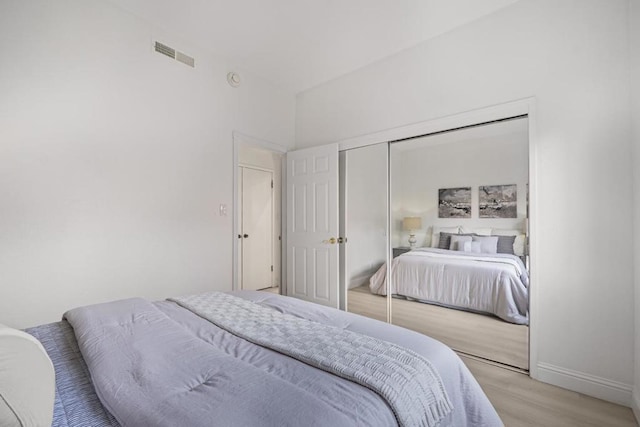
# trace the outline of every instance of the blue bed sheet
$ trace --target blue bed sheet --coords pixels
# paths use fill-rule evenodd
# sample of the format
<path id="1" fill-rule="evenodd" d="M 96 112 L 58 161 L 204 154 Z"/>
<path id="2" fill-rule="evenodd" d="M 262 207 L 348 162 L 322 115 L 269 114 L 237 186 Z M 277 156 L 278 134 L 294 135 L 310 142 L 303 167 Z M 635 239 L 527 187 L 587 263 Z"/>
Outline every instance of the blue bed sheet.
<path id="1" fill-rule="evenodd" d="M 54 408 L 53 427 L 119 427 L 119 423 L 114 418 L 103 406 L 95 392 L 88 370 L 77 344 L 73 329 L 66 320 L 27 329 L 25 331 L 39 340 L 46 350 L 54 365 L 56 376 L 56 390 Z"/>

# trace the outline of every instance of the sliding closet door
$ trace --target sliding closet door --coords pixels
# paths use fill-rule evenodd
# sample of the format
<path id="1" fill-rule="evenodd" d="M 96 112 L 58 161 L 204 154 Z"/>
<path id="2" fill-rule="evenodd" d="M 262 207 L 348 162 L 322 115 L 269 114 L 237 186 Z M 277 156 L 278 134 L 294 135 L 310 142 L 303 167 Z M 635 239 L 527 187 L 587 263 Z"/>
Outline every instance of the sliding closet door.
<path id="1" fill-rule="evenodd" d="M 387 322 L 386 272 L 385 267 L 388 251 L 387 237 L 388 217 L 388 143 L 374 145 L 343 151 L 340 156 L 341 186 L 341 235 L 347 239 L 341 247 L 342 287 L 345 297 L 347 311 Z"/>
<path id="2" fill-rule="evenodd" d="M 443 342 L 459 352 L 473 355 L 522 369 L 528 370 L 528 263 L 527 236 L 529 160 L 528 118 L 521 117 L 390 143 L 391 238 L 393 255 L 390 280 L 393 296 L 391 303 L 392 323 L 426 334 Z"/>

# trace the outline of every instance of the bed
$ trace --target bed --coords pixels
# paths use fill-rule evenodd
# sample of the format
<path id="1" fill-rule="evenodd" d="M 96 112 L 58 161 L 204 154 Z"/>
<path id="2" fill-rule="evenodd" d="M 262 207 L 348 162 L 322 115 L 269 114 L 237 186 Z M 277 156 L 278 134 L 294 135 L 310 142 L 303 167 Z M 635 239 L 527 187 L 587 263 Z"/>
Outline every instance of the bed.
<path id="1" fill-rule="evenodd" d="M 435 248 L 417 248 L 394 258 L 391 265 L 391 294 L 413 300 L 497 316 L 505 321 L 517 324 L 528 325 L 528 273 L 520 258 L 512 254 L 502 253 L 477 253 Z M 375 294 L 386 295 L 387 291 L 385 264 L 370 278 L 370 291 Z"/>
<path id="2" fill-rule="evenodd" d="M 350 350 L 340 349 L 336 356 L 349 360 L 371 341 L 413 354 L 412 358 L 399 357 L 371 366 L 374 376 L 384 371 L 384 364 L 400 363 L 420 368 L 412 376 L 421 376 L 424 368 L 414 361 L 424 359 L 437 378 L 450 409 L 430 421 L 431 426 L 501 426 L 500 419 L 476 381 L 457 355 L 444 344 L 423 335 L 375 320 L 287 297 L 254 291 L 223 293 L 213 293 L 157 302 L 135 299 L 84 307 L 68 312 L 62 321 L 25 330 L 41 342 L 53 363 L 56 375 L 53 426 L 62 426 L 263 425 L 318 425 L 347 426 L 429 425 L 397 409 L 403 407 L 385 398 L 388 394 L 372 389 L 356 375 L 350 379 L 348 363 L 338 360 L 343 366 L 337 374 L 311 360 L 298 360 L 285 352 L 318 353 L 328 357 L 331 335 L 317 340 L 289 335 L 281 340 L 285 348 L 289 341 L 298 342 L 293 350 L 257 345 L 264 333 L 252 336 L 252 332 L 232 333 L 212 323 L 210 316 L 223 316 L 222 322 L 248 322 L 259 328 L 279 322 L 280 318 L 314 328 L 318 325 L 342 341 L 345 335 L 352 341 Z M 209 306 L 212 296 L 219 299 L 221 294 L 240 307 L 229 313 L 217 314 L 218 308 L 193 312 L 193 306 Z M 426 399 L 428 392 L 399 388 L 396 392 L 412 399 L 411 405 Z M 403 377 L 399 369 L 392 375 Z"/>

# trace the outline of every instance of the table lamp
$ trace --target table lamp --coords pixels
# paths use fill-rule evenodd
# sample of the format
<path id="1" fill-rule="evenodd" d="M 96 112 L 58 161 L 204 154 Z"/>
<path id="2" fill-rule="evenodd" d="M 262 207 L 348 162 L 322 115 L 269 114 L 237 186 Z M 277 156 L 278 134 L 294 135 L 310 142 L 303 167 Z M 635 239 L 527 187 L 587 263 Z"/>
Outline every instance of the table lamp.
<path id="1" fill-rule="evenodd" d="M 422 222 L 421 217 L 404 217 L 402 224 L 403 230 L 409 231 L 409 237 L 408 241 L 411 248 L 415 247 L 417 241 L 415 237 L 415 231 L 422 228 Z"/>

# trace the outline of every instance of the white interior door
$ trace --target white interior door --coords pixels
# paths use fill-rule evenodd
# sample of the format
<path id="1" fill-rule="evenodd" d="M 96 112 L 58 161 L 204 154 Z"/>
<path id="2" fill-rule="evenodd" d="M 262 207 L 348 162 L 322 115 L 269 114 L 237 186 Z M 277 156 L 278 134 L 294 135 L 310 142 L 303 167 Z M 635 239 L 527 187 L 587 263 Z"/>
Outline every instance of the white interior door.
<path id="1" fill-rule="evenodd" d="M 287 295 L 337 308 L 339 304 L 338 245 L 338 144 L 324 146 L 288 152 L 287 157 Z"/>
<path id="2" fill-rule="evenodd" d="M 242 194 L 241 203 L 242 209 L 241 232 L 241 250 L 242 254 L 241 269 L 241 288 L 247 290 L 256 290 L 271 287 L 273 282 L 273 172 L 245 167 L 241 167 L 242 177 L 239 181 L 242 185 Z"/>

